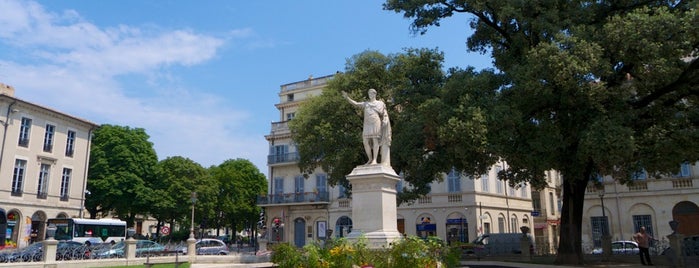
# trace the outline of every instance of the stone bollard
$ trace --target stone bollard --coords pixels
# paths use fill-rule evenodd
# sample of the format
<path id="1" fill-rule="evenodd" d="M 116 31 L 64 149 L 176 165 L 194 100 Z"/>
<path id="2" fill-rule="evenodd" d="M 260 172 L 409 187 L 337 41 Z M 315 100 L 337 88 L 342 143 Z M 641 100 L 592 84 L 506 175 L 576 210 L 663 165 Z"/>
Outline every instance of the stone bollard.
<path id="1" fill-rule="evenodd" d="M 612 254 L 611 243 L 611 236 L 609 235 L 604 235 L 601 237 L 602 251 L 602 259 L 605 261 L 609 261 Z"/>
<path id="2" fill-rule="evenodd" d="M 531 260 L 532 256 L 531 257 L 531 252 L 530 250 L 532 245 L 531 244 L 530 238 L 525 234 L 520 238 L 520 242 L 521 256 L 523 260 Z"/>
<path id="3" fill-rule="evenodd" d="M 196 240 L 197 239 L 192 236 L 189 236 L 191 237 L 187 239 L 187 254 L 189 258 L 189 262 L 192 263 L 195 261 L 196 257 L 196 248 L 195 246 Z"/>
<path id="4" fill-rule="evenodd" d="M 136 247 L 137 241 L 132 237 L 130 237 L 124 241 L 125 245 L 124 250 L 124 256 L 127 260 L 131 260 L 136 258 Z"/>
<path id="5" fill-rule="evenodd" d="M 49 237 L 49 238 L 42 242 L 36 242 L 39 243 L 44 243 L 43 246 L 44 247 L 43 254 L 43 259 L 45 263 L 52 263 L 56 262 L 56 254 L 58 241 L 53 238 L 54 237 Z"/>
<path id="6" fill-rule="evenodd" d="M 684 235 L 678 233 L 674 233 L 667 236 L 669 240 L 672 255 L 665 257 L 669 258 L 674 267 L 684 267 L 684 257 L 682 256 Z"/>

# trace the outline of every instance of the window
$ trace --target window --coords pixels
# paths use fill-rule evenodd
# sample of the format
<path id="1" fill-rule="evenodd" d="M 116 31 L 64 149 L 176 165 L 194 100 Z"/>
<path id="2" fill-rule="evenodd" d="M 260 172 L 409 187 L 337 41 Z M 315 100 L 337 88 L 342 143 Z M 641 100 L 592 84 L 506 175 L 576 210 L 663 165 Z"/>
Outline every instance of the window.
<path id="1" fill-rule="evenodd" d="M 316 177 L 316 189 L 319 193 L 323 193 L 327 192 L 327 178 L 326 174 L 317 174 Z"/>
<path id="2" fill-rule="evenodd" d="M 403 191 L 404 185 L 403 187 L 403 182 L 402 178 L 398 181 L 397 181 L 396 185 L 396 189 L 397 193 L 402 193 Z"/>
<path id="3" fill-rule="evenodd" d="M 485 192 L 489 192 L 489 177 L 486 175 L 482 175 L 481 177 L 482 187 L 482 191 Z"/>
<path id="4" fill-rule="evenodd" d="M 518 221 L 516 217 L 514 216 L 512 216 L 510 220 L 510 228 L 511 226 L 510 232 L 517 232 L 518 228 Z"/>
<path id="5" fill-rule="evenodd" d="M 505 188 L 506 186 L 509 190 L 509 195 L 514 197 L 515 195 L 515 187 L 512 187 L 508 185 L 505 185 Z M 505 183 L 504 180 L 503 183 Z"/>
<path id="6" fill-rule="evenodd" d="M 287 97 L 287 101 L 294 101 L 294 94 L 288 94 Z"/>
<path id="7" fill-rule="evenodd" d="M 601 238 L 604 233 L 609 233 L 608 230 L 608 221 L 607 217 L 595 216 L 596 217 L 591 217 L 591 226 L 593 242 L 594 247 L 598 247 L 597 248 L 601 247 Z"/>
<path id="8" fill-rule="evenodd" d="M 525 183 L 521 183 L 520 186 L 521 192 L 521 196 L 522 198 L 526 198 L 528 195 L 528 191 L 527 184 Z"/>
<path id="9" fill-rule="evenodd" d="M 496 183 L 496 192 L 499 194 L 503 194 L 504 192 L 504 182 L 500 180 L 497 180 Z"/>
<path id="10" fill-rule="evenodd" d="M 505 233 L 505 218 L 503 217 L 498 217 L 498 223 L 499 233 Z"/>
<path id="11" fill-rule="evenodd" d="M 17 159 L 15 163 L 14 171 L 13 174 L 12 187 L 11 192 L 13 196 L 21 196 L 23 191 L 23 181 L 25 174 L 27 161 L 25 160 Z"/>
<path id="12" fill-rule="evenodd" d="M 38 181 L 37 194 L 37 198 L 42 199 L 46 199 L 47 197 L 47 191 L 50 173 L 50 165 L 48 164 L 43 164 L 43 162 L 40 166 Z"/>
<path id="13" fill-rule="evenodd" d="M 60 200 L 63 201 L 68 201 L 69 199 L 69 192 L 70 182 L 72 171 L 72 169 L 67 168 L 63 168 L 61 183 L 60 188 Z"/>
<path id="14" fill-rule="evenodd" d="M 289 146 L 287 145 L 276 145 L 271 148 L 271 154 L 272 156 L 270 160 L 270 163 L 280 163 L 288 161 L 288 156 Z"/>
<path id="15" fill-rule="evenodd" d="M 298 202 L 303 201 L 304 193 L 304 186 L 305 178 L 301 175 L 295 177 L 294 183 L 295 197 L 295 201 Z"/>
<path id="16" fill-rule="evenodd" d="M 532 195 L 532 200 L 533 210 L 541 212 L 542 207 L 541 206 L 541 197 L 539 192 L 533 192 Z M 546 216 L 544 215 L 539 215 L 542 216 Z"/>
<path id="17" fill-rule="evenodd" d="M 347 198 L 346 190 L 344 186 L 340 184 L 337 185 L 338 193 L 338 198 Z"/>
<path id="18" fill-rule="evenodd" d="M 548 197 L 549 195 L 549 208 L 551 212 L 550 213 L 551 215 L 555 215 L 555 203 L 554 196 L 553 192 L 549 192 Z"/>
<path id="19" fill-rule="evenodd" d="M 645 227 L 646 231 L 650 236 L 654 236 L 653 226 L 652 223 L 651 219 L 651 215 L 634 215 L 632 216 L 634 227 L 634 232 L 638 232 L 640 229 L 640 227 Z"/>
<path id="20" fill-rule="evenodd" d="M 72 157 L 74 153 L 75 146 L 76 132 L 74 131 L 69 130 L 67 133 L 66 148 L 65 155 L 69 157 Z"/>
<path id="21" fill-rule="evenodd" d="M 43 151 L 46 152 L 52 152 L 54 136 L 55 132 L 55 126 L 53 125 L 47 124 L 46 126 L 44 140 Z"/>
<path id="22" fill-rule="evenodd" d="M 287 113 L 286 115 L 286 119 L 287 121 L 291 120 L 295 117 L 295 113 Z"/>
<path id="23" fill-rule="evenodd" d="M 284 191 L 284 178 L 280 177 L 276 177 L 275 179 L 274 177 L 274 201 L 278 203 L 282 202 L 284 199 L 284 195 L 283 197 Z"/>
<path id="24" fill-rule="evenodd" d="M 447 176 L 448 184 L 448 192 L 451 193 L 457 193 L 461 192 L 461 177 L 459 172 L 457 172 L 453 167 L 452 169 Z"/>
<path id="25" fill-rule="evenodd" d="M 23 117 L 21 120 L 19 139 L 18 145 L 24 147 L 28 147 L 29 142 L 32 119 L 27 118 Z"/>
<path id="26" fill-rule="evenodd" d="M 486 234 L 490 234 L 491 232 L 490 223 L 488 222 L 484 223 L 483 224 L 483 229 L 484 227 L 483 232 Z"/>
<path id="27" fill-rule="evenodd" d="M 647 172 L 644 168 L 643 170 L 637 171 L 632 174 L 632 179 L 635 180 L 646 180 L 648 176 Z"/>
<path id="28" fill-rule="evenodd" d="M 691 167 L 689 163 L 687 162 L 680 164 L 680 168 L 679 173 L 674 176 L 675 177 L 683 178 L 690 177 L 691 173 Z"/>

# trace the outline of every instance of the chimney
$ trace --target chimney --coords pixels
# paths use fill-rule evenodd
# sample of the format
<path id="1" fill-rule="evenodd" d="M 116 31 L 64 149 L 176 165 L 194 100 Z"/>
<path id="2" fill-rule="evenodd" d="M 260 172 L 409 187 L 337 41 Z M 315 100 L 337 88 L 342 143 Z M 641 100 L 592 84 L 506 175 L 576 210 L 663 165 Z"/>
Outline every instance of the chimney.
<path id="1" fill-rule="evenodd" d="M 14 87 L 5 84 L 0 82 L 0 94 L 9 95 L 7 96 L 14 97 L 14 93 L 15 91 Z"/>

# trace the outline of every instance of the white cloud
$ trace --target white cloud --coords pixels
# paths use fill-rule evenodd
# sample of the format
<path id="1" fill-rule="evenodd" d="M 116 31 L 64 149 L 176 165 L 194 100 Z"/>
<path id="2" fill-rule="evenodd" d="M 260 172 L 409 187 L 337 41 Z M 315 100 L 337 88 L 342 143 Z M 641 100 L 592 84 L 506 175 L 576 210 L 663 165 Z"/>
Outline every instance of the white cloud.
<path id="1" fill-rule="evenodd" d="M 265 166 L 252 158 L 264 159 L 265 150 L 256 151 L 248 148 L 266 148 L 264 137 L 248 137 L 235 130 L 243 128 L 246 121 L 252 120 L 251 113 L 231 108 L 231 104 L 200 89 L 191 89 L 180 86 L 167 70 L 169 66 L 191 66 L 205 63 L 215 57 L 226 40 L 186 30 L 172 30 L 142 29 L 134 26 L 120 25 L 110 28 L 102 28 L 86 21 L 77 12 L 69 10 L 59 14 L 47 12 L 44 8 L 33 2 L 0 0 L 0 46 L 6 46 L 34 56 L 20 61 L 0 58 L 0 80 L 16 87 L 16 96 L 25 100 L 56 109 L 100 124 L 105 123 L 145 128 L 161 158 L 178 155 L 190 158 L 205 166 L 219 163 L 229 158 L 238 157 L 251 159 L 259 168 Z M 122 75 L 142 77 L 148 82 L 141 81 L 138 88 L 124 88 Z M 239 38 L 253 33 L 249 28 L 231 32 L 232 37 Z"/>

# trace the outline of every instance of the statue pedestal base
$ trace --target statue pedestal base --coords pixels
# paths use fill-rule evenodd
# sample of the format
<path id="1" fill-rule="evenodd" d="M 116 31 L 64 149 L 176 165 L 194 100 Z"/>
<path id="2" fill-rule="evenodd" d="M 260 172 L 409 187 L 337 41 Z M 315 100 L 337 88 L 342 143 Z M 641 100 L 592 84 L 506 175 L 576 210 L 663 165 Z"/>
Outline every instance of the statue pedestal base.
<path id="1" fill-rule="evenodd" d="M 397 221 L 396 188 L 396 183 L 401 179 L 390 166 L 378 165 L 365 165 L 357 167 L 346 177 L 352 186 L 352 216 L 353 226 L 352 230 L 347 237 L 350 242 L 355 242 L 360 239 L 365 239 L 369 248 L 377 248 L 388 247 L 393 241 L 403 238 L 397 229 Z"/>

